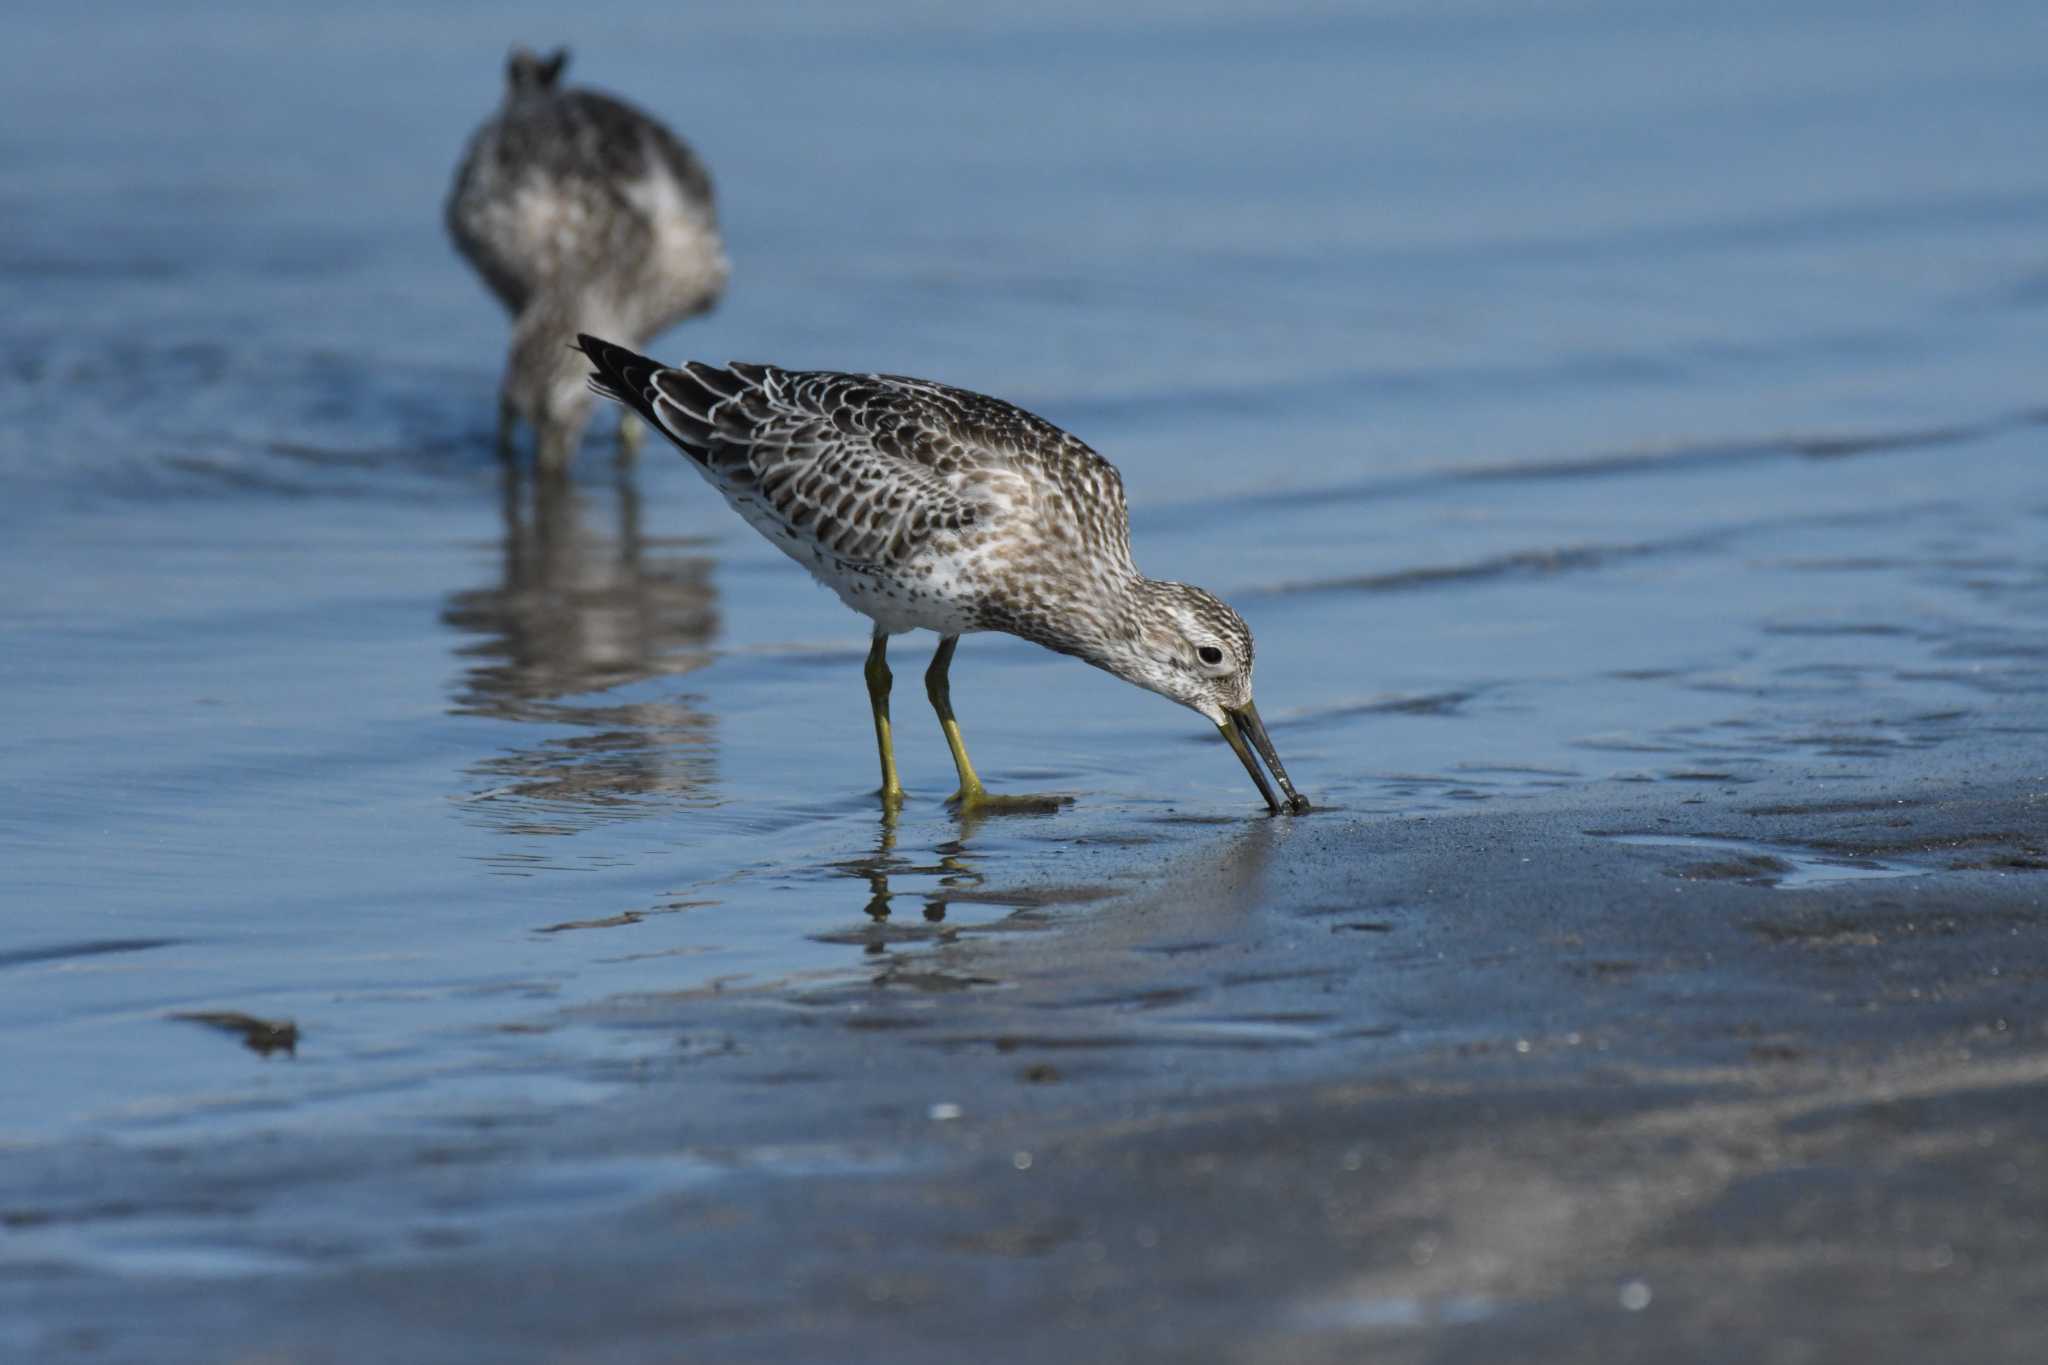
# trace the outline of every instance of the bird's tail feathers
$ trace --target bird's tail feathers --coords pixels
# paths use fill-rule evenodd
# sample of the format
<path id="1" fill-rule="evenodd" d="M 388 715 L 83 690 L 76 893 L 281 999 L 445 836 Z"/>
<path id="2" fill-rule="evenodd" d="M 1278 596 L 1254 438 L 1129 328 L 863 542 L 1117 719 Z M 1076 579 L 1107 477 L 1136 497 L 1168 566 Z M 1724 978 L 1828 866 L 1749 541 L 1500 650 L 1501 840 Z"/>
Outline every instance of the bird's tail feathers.
<path id="1" fill-rule="evenodd" d="M 757 424 L 766 414 L 763 391 L 769 369 L 762 365 L 735 363 L 724 368 L 694 361 L 672 368 L 625 348 L 581 333 L 576 348 L 592 362 L 594 369 L 587 382 L 592 391 L 638 413 L 695 459 L 714 464 L 725 463 L 718 455 L 728 447 L 742 447 L 752 438 Z"/>
<path id="2" fill-rule="evenodd" d="M 659 426 L 660 422 L 652 407 L 650 386 L 656 372 L 663 368 L 657 361 L 591 335 L 578 333 L 577 344 L 569 348 L 583 354 L 595 367 L 586 380 L 589 389 L 600 396 L 622 404 Z"/>

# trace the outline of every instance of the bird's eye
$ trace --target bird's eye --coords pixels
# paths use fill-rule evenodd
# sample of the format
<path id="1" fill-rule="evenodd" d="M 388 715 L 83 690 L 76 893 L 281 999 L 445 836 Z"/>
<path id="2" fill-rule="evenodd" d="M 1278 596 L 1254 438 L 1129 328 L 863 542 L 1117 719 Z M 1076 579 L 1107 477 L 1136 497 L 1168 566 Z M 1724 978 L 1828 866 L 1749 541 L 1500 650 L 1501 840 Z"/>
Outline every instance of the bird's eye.
<path id="1" fill-rule="evenodd" d="M 1204 664 L 1213 665 L 1220 664 L 1224 657 L 1223 652 L 1217 647 L 1209 645 L 1198 647 L 1197 655 Z"/>

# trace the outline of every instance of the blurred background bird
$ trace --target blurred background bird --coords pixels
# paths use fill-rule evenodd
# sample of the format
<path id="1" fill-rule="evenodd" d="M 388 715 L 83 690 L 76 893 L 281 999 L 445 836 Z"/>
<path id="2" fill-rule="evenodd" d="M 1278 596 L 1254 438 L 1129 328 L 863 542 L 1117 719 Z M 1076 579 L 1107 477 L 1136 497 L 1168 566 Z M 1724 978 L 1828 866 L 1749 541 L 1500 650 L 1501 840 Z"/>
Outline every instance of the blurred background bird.
<path id="1" fill-rule="evenodd" d="M 667 328 L 718 303 L 729 275 L 709 174 L 689 146 L 653 118 L 608 94 L 560 85 L 569 52 L 561 48 L 544 57 L 518 46 L 509 55 L 504 103 L 470 138 L 446 203 L 446 223 L 457 247 L 513 316 L 513 333 L 499 396 L 498 446 L 502 458 L 515 459 L 518 425 L 532 428 L 536 467 L 544 474 L 564 474 L 575 454 L 592 405 L 581 356 L 570 349 L 579 331 L 593 331 L 643 344 Z M 630 415 L 620 427 L 621 458 L 630 458 L 641 434 Z"/>

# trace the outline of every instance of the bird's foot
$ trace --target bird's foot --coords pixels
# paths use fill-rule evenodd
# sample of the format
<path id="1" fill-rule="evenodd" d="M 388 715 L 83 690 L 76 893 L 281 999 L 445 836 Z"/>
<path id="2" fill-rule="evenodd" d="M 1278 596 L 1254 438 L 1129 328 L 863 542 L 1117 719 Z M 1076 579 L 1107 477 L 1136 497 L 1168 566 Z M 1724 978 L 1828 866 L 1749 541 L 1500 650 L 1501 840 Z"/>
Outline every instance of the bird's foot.
<path id="1" fill-rule="evenodd" d="M 1012 814 L 1044 814 L 1056 812 L 1072 804 L 1075 798 L 1062 794 L 994 794 L 977 785 L 957 791 L 946 803 L 963 815 Z"/>

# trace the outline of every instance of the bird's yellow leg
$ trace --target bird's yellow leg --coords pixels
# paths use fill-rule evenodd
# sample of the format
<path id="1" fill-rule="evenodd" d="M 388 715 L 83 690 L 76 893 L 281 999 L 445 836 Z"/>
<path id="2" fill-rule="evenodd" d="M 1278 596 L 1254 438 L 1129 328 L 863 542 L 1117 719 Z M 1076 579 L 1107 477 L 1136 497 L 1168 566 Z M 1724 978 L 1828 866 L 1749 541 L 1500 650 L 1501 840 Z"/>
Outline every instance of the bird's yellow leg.
<path id="1" fill-rule="evenodd" d="M 887 636 L 879 630 L 875 633 L 864 671 L 870 697 L 882 773 L 881 796 L 886 807 L 902 802 L 903 795 L 894 758 L 889 707 L 892 676 L 886 662 L 886 648 Z"/>
<path id="2" fill-rule="evenodd" d="M 987 813 L 1004 810 L 1020 812 L 1044 812 L 1058 809 L 1071 801 L 1070 797 L 1033 795 L 999 796 L 990 794 L 975 773 L 950 703 L 949 669 L 959 636 L 943 637 L 926 673 L 927 694 L 937 714 L 956 767 L 960 786 L 949 802 L 958 806 L 964 815 L 975 812 Z"/>
<path id="3" fill-rule="evenodd" d="M 950 703 L 949 669 L 959 636 L 948 636 L 943 638 L 934 655 L 925 676 L 928 697 L 937 714 L 958 774 L 959 788 L 952 799 L 963 805 L 977 804 L 986 799 L 988 794 L 974 770 Z"/>
<path id="4" fill-rule="evenodd" d="M 632 465 L 644 442 L 646 429 L 642 419 L 629 411 L 621 414 L 617 437 L 618 445 L 617 460 L 620 465 Z"/>

